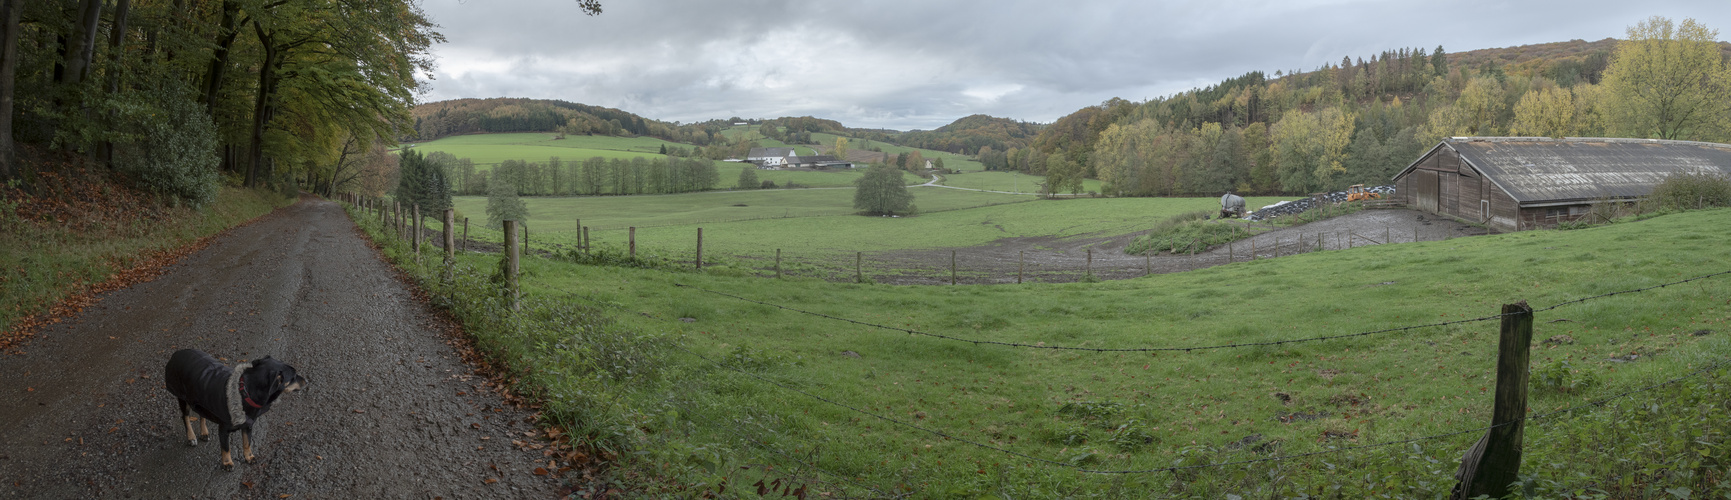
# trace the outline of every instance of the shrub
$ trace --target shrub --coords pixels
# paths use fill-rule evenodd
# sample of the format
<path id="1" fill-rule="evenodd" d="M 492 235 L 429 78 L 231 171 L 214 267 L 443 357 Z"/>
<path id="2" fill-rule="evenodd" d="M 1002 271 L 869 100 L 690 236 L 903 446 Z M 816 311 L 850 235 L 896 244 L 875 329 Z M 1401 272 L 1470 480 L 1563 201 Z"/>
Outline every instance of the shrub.
<path id="1" fill-rule="evenodd" d="M 133 177 L 141 189 L 183 201 L 196 208 L 214 201 L 219 185 L 216 127 L 188 90 L 175 85 L 160 91 L 128 91 L 115 98 L 113 104 L 116 114 L 116 133 L 111 138 L 115 145 L 115 164 L 117 169 Z"/>
<path id="2" fill-rule="evenodd" d="M 1657 186 L 1650 195 L 1650 199 L 1661 208 L 1681 210 L 1731 206 L 1731 178 L 1721 175 L 1706 173 L 1673 173 Z"/>

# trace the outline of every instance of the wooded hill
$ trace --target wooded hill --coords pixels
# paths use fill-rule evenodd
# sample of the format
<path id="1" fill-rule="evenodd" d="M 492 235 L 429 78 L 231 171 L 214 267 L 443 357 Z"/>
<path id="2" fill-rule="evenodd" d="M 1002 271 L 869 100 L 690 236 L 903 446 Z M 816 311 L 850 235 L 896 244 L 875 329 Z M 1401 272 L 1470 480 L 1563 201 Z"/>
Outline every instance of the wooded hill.
<path id="1" fill-rule="evenodd" d="M 1101 179 L 1106 194 L 1137 196 L 1216 194 L 1230 190 L 1248 193 L 1307 193 L 1358 183 L 1382 184 L 1442 138 L 1453 136 L 1602 136 L 1724 141 L 1731 136 L 1731 44 L 1715 41 L 1716 33 L 1690 19 L 1679 23 L 1655 17 L 1630 28 L 1630 41 L 1564 42 L 1449 54 L 1442 49 L 1395 49 L 1294 74 L 1252 72 L 1214 85 L 1140 103 L 1115 99 L 1071 113 L 1043 129 L 1027 148 L 979 152 L 988 169 L 1014 170 L 1061 180 L 1077 176 Z M 1658 101 L 1678 107 L 1659 110 Z"/>

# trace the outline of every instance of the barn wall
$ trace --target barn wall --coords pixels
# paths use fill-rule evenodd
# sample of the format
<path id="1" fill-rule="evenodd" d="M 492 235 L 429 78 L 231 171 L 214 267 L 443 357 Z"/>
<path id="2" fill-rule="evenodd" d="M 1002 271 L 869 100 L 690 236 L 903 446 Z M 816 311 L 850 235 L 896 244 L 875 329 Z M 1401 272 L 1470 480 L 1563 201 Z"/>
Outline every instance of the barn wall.
<path id="1" fill-rule="evenodd" d="M 1492 185 L 1489 190 L 1489 197 L 1491 212 L 1491 218 L 1486 224 L 1501 231 L 1518 231 L 1524 228 L 1520 225 L 1521 210 L 1517 202 L 1503 190 Z"/>

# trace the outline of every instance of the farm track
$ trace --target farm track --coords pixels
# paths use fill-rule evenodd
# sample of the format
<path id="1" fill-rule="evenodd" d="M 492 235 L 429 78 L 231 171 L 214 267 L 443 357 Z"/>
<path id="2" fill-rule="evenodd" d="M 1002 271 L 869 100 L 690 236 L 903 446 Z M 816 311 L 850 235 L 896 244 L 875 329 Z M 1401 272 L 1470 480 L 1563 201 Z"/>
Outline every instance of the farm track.
<path id="1" fill-rule="evenodd" d="M 462 359 L 456 329 L 416 298 L 412 288 L 364 240 L 337 204 L 304 195 L 299 202 L 232 230 L 147 283 L 100 295 L 96 304 L 44 330 L 13 353 L 0 356 L 0 379 L 9 395 L 0 404 L 0 498 L 325 498 L 482 497 L 547 498 L 559 495 L 563 480 L 532 473 L 548 463 L 541 453 L 512 445 L 534 429 L 531 412 L 511 405 Z M 162 387 L 163 366 L 172 351 L 191 346 L 233 362 L 270 355 L 296 367 L 311 383 L 305 390 L 282 397 L 255 427 L 255 463 L 240 462 L 238 435 L 230 437 L 237 464 L 231 472 L 220 468 L 216 442 L 188 447 L 174 398 Z"/>

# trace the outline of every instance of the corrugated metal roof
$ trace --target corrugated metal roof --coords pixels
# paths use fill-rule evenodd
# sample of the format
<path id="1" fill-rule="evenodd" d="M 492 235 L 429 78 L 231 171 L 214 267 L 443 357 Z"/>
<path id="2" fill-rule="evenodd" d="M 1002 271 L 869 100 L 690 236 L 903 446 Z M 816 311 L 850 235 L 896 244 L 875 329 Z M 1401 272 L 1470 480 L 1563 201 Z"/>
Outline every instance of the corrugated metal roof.
<path id="1" fill-rule="evenodd" d="M 747 159 L 754 159 L 776 157 L 775 158 L 793 156 L 793 148 L 751 148 L 748 152 Z"/>
<path id="2" fill-rule="evenodd" d="M 1462 158 L 1523 205 L 1555 201 L 1640 197 L 1650 194 L 1653 188 L 1672 173 L 1713 173 L 1731 176 L 1731 145 L 1698 142 L 1607 138 L 1449 138 L 1438 144 L 1456 150 Z"/>

